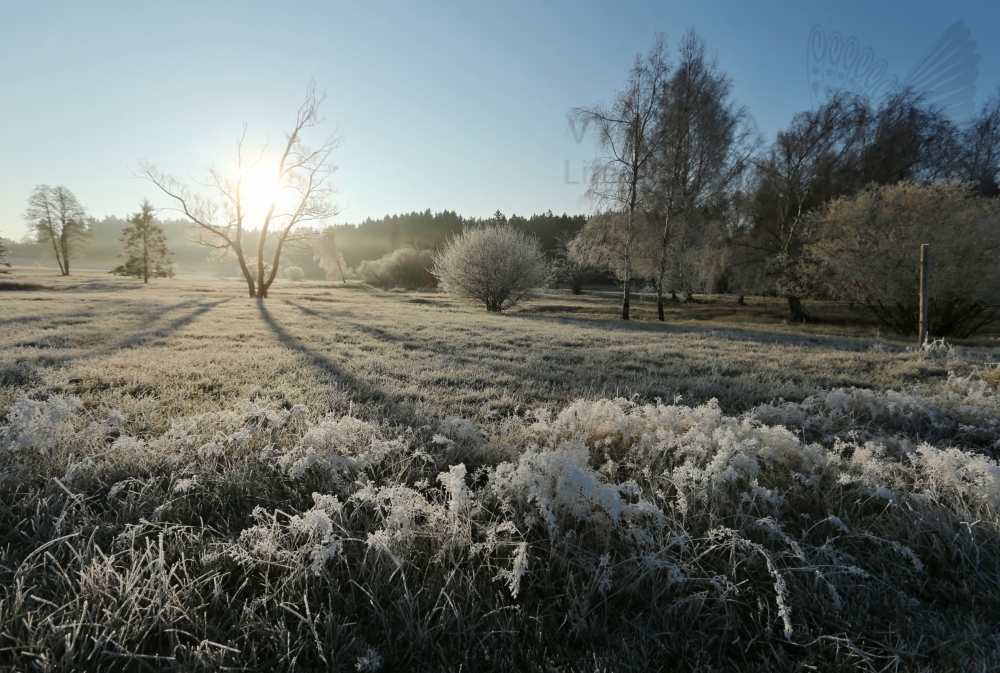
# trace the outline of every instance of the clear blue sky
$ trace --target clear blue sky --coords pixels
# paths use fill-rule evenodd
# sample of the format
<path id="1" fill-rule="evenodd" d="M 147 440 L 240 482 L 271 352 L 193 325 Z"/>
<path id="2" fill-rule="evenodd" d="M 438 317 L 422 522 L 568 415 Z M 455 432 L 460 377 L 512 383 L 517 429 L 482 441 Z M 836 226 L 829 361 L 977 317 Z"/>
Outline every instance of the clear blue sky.
<path id="1" fill-rule="evenodd" d="M 706 1 L 695 3 L 671 0 L 450 2 L 189 2 L 2 0 L 0 18 L 0 235 L 18 239 L 27 231 L 20 217 L 28 194 L 39 183 L 68 186 L 93 216 L 128 215 L 145 195 L 162 207 L 168 203 L 147 184 L 130 176 L 138 158 L 148 159 L 170 173 L 201 175 L 206 165 L 224 165 L 245 120 L 251 141 L 280 141 L 311 78 L 329 95 L 324 107 L 328 131 L 338 128 L 345 141 L 336 154 L 344 222 L 427 208 L 483 217 L 492 213 L 585 212 L 578 172 L 594 151 L 589 142 L 577 144 L 565 121 L 568 108 L 608 101 L 623 82 L 637 52 L 647 50 L 659 30 L 674 44 L 693 25 L 735 83 L 735 93 L 769 138 L 810 103 L 806 61 L 807 38 L 814 24 L 858 39 L 903 78 L 948 25 L 964 18 L 978 44 L 977 106 L 1000 85 L 1000 4 L 996 0 L 906 1 Z"/>

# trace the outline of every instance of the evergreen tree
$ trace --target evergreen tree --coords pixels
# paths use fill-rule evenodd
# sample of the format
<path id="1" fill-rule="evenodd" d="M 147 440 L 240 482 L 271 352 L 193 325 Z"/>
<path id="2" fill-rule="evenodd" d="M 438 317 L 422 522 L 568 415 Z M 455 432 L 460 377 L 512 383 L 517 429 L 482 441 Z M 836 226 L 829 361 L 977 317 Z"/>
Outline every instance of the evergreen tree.
<path id="1" fill-rule="evenodd" d="M 156 223 L 153 217 L 153 207 L 145 198 L 141 204 L 141 211 L 135 214 L 128 220 L 129 226 L 125 227 L 120 240 L 126 243 L 124 256 L 128 258 L 125 264 L 116 267 L 111 273 L 118 275 L 129 276 L 137 278 L 142 277 L 146 284 L 149 277 L 173 277 L 174 275 L 170 260 L 172 253 L 167 247 L 165 234 L 161 226 Z"/>

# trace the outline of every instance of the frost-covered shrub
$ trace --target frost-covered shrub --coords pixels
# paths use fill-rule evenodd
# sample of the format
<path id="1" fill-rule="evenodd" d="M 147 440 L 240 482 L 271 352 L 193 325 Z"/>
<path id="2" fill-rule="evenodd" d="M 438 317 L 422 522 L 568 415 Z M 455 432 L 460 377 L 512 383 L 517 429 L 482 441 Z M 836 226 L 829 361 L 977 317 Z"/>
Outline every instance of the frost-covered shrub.
<path id="1" fill-rule="evenodd" d="M 550 269 L 538 239 L 508 225 L 485 225 L 464 230 L 461 234 L 450 239 L 433 258 L 434 274 L 445 291 L 484 304 L 489 312 L 499 312 L 507 309 L 530 296 L 535 290 L 545 285 L 550 277 Z"/>
<path id="2" fill-rule="evenodd" d="M 361 263 L 357 271 L 363 282 L 373 286 L 385 289 L 396 287 L 436 287 L 437 281 L 430 271 L 432 263 L 432 252 L 410 248 L 401 248 L 376 260 L 367 260 Z"/>
<path id="3" fill-rule="evenodd" d="M 967 184 L 956 182 L 901 182 L 889 185 L 872 185 L 854 196 L 835 199 L 808 215 L 805 225 L 810 234 L 803 258 L 809 261 L 810 271 L 820 277 L 827 293 L 865 306 L 889 327 L 903 334 L 916 334 L 919 320 L 919 267 L 916 256 L 921 244 L 930 244 L 933 288 L 929 302 L 929 331 L 934 337 L 953 336 L 963 339 L 1000 318 L 1000 287 L 995 274 L 996 257 L 1000 247 L 1000 209 L 995 199 L 977 197 Z"/>
<path id="4" fill-rule="evenodd" d="M 305 276 L 305 271 L 300 267 L 294 266 L 286 267 L 284 273 L 286 278 L 293 281 L 299 281 L 303 280 Z"/>

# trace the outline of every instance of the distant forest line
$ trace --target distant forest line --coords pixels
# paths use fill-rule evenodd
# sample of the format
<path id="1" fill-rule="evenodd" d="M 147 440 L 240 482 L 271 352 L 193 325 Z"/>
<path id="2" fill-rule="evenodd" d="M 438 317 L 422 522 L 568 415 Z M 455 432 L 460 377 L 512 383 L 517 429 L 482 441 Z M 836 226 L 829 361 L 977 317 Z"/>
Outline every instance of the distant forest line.
<path id="1" fill-rule="evenodd" d="M 464 217 L 453 211 L 427 211 L 385 216 L 376 220 L 369 218 L 358 224 L 333 225 L 337 245 L 349 266 L 354 269 L 364 260 L 375 260 L 403 246 L 434 250 L 462 228 L 500 219 L 538 237 L 546 254 L 554 258 L 559 238 L 575 236 L 583 227 L 587 219 L 586 215 L 556 215 L 551 212 L 526 217 L 515 215 L 508 217 L 498 213 L 488 220 Z M 184 219 L 157 219 L 163 229 L 179 273 L 209 273 L 227 276 L 240 275 L 235 259 L 220 257 L 217 250 L 192 240 L 197 228 Z M 109 271 L 120 263 L 124 244 L 119 240 L 127 223 L 125 218 L 107 216 L 101 220 L 91 219 L 88 228 L 91 236 L 85 251 L 74 263 L 79 268 L 99 269 L 107 267 Z M 27 237 L 18 242 L 7 241 L 8 261 L 15 266 L 57 265 L 49 246 L 33 242 Z M 306 279 L 323 279 L 327 275 L 314 259 L 311 249 L 298 245 L 286 250 L 282 257 L 282 267 L 298 266 L 304 270 Z M 248 240 L 254 247 L 258 232 L 250 229 L 247 233 Z"/>

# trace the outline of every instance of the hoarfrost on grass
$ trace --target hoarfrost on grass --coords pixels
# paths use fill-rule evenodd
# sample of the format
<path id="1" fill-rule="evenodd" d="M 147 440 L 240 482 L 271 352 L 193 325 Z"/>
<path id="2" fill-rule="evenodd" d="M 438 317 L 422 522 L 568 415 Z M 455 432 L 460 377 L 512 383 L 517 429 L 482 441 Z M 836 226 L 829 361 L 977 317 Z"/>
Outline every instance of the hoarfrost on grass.
<path id="1" fill-rule="evenodd" d="M 0 431 L 9 460 L 24 456 L 63 481 L 64 488 L 103 494 L 102 501 L 134 505 L 149 493 L 146 525 L 167 528 L 217 491 L 227 469 L 244 464 L 291 490 L 319 483 L 310 506 L 292 510 L 258 505 L 236 539 L 214 541 L 213 558 L 227 558 L 246 569 L 300 588 L 315 580 L 346 586 L 383 567 L 403 584 L 438 567 L 445 578 L 465 567 L 481 568 L 502 596 L 489 598 L 497 605 L 516 605 L 550 589 L 566 599 L 566 628 L 575 634 L 585 633 L 596 608 L 612 600 L 664 600 L 655 610 L 676 610 L 708 592 L 742 604 L 750 621 L 793 642 L 818 629 L 852 630 L 844 615 L 861 601 L 881 601 L 879 610 L 930 610 L 923 594 L 930 568 L 948 567 L 942 556 L 956 534 L 975 542 L 998 539 L 995 523 L 1000 502 L 1000 465 L 985 455 L 925 442 L 913 447 L 874 437 L 862 441 L 840 436 L 827 446 L 766 420 L 773 413 L 794 414 L 803 422 L 831 423 L 864 407 L 868 419 L 894 413 L 927 415 L 929 407 L 889 395 L 835 390 L 821 399 L 729 417 L 714 402 L 694 407 L 619 399 L 574 402 L 555 415 L 536 413 L 483 426 L 452 419 L 401 432 L 351 417 L 311 419 L 306 409 L 278 410 L 256 401 L 178 421 L 159 437 L 118 436 L 113 414 L 85 427 L 74 399 L 55 396 L 38 403 L 22 397 Z M 22 469 L 5 474 L 5 486 L 36 477 Z M 459 445 L 479 463 L 446 462 Z M 930 515 L 959 524 L 921 530 Z M 115 438 L 95 441 L 95 431 Z"/>

